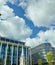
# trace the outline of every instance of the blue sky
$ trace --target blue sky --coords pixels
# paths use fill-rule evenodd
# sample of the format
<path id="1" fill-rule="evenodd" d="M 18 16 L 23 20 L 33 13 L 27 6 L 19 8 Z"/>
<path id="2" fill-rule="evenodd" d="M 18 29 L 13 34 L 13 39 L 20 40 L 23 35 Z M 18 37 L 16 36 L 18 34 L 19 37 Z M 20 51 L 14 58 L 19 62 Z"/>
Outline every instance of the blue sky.
<path id="1" fill-rule="evenodd" d="M 29 37 L 34 38 L 35 37 L 37 33 L 41 30 L 46 31 L 48 29 L 45 27 L 40 27 L 34 26 L 34 25 L 31 20 L 30 20 L 24 16 L 25 13 L 23 9 L 21 9 L 23 8 L 14 4 L 8 3 L 8 6 L 14 9 L 15 16 L 18 16 L 24 19 L 25 19 L 25 21 L 26 25 L 30 27 L 32 30 L 32 35 Z"/>
<path id="2" fill-rule="evenodd" d="M 55 38 L 54 40 L 55 36 L 55 7 L 54 9 L 55 5 L 55 0 L 49 1 L 51 0 L 37 0 L 39 1 L 35 0 L 30 1 L 32 0 L 3 0 L 1 1 L 0 2 L 0 11 L 2 15 L 0 17 L 0 36 L 2 36 L 10 38 L 17 40 L 25 41 L 27 46 L 29 46 L 33 47 L 42 43 L 48 42 L 52 44 L 52 46 L 55 46 L 54 42 L 55 44 Z"/>

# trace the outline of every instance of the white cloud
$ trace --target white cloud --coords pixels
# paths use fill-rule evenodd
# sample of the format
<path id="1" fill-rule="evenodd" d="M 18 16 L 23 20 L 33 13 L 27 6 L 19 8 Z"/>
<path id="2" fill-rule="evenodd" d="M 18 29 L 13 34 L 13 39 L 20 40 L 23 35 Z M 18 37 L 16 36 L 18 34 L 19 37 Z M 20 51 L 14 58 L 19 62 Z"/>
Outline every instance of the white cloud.
<path id="1" fill-rule="evenodd" d="M 1 6 L 0 14 L 1 13 L 2 14 L 0 18 L 3 19 L 5 19 L 10 18 L 14 16 L 13 9 L 7 6 L 8 5 L 5 5 Z"/>
<path id="2" fill-rule="evenodd" d="M 28 27 L 26 26 L 25 21 L 24 19 L 17 16 L 15 16 L 15 15 L 12 8 L 11 8 L 7 5 L 3 5 L 6 4 L 7 1 L 12 2 L 13 5 L 15 2 L 15 0 L 1 0 L 0 3 L 0 13 L 2 14 L 0 18 L 1 19 L 0 22 L 0 36 L 8 37 L 13 38 L 11 37 L 22 40 L 26 39 L 26 45 L 33 47 L 42 43 L 49 42 L 54 46 L 55 46 L 55 30 L 50 30 L 44 31 L 46 32 L 40 31 L 37 35 L 39 36 L 35 38 L 30 39 L 32 38 L 29 38 L 32 32 L 32 30 Z M 51 24 L 55 24 L 55 7 L 54 9 L 55 5 L 55 0 L 49 1 L 51 0 L 31 0 L 33 1 L 29 0 L 26 0 L 26 3 L 25 0 L 20 0 L 20 2 L 19 6 L 20 6 L 24 7 L 25 11 L 26 18 L 27 16 L 30 20 L 31 19 L 35 26 L 46 26 L 47 27 L 51 25 Z"/>
<path id="3" fill-rule="evenodd" d="M 0 17 L 0 36 L 9 37 L 9 38 L 13 38 L 21 40 L 23 40 L 27 38 L 31 35 L 32 31 L 25 23 L 25 20 L 24 19 L 14 15 L 16 14 L 14 13 L 12 7 L 11 9 L 8 5 L 4 4 L 6 5 L 3 4 L 1 7 L 0 12 L 2 15 Z M 7 1 L 4 2 L 4 0 L 2 0 L 1 3 L 4 3 L 2 2 L 6 3 Z"/>
<path id="4" fill-rule="evenodd" d="M 17 5 L 19 0 L 7 0 L 11 3 Z"/>
<path id="5" fill-rule="evenodd" d="M 0 8 L 1 6 L 2 5 L 6 4 L 7 0 L 0 0 Z"/>
<path id="6" fill-rule="evenodd" d="M 19 18 L 14 17 L 10 18 L 5 21 L 1 21 L 0 24 L 0 36 L 1 34 L 6 37 L 11 37 L 22 40 L 23 39 L 25 39 L 31 35 L 31 29 L 29 28 L 25 25 L 25 21 L 21 18 L 17 17 Z"/>
<path id="7" fill-rule="evenodd" d="M 32 0 L 27 0 L 27 2 L 24 1 L 26 0 L 21 0 L 20 4 L 19 5 L 25 8 L 25 16 L 29 18 L 31 21 L 32 19 L 32 23 L 33 22 L 35 26 L 44 26 L 48 27 L 52 24 L 55 24 L 55 7 L 54 9 L 55 5 L 55 0 L 34 0 L 30 1 Z M 24 4 L 25 2 L 25 6 Z"/>
<path id="8" fill-rule="evenodd" d="M 38 37 L 30 39 L 31 38 L 27 38 L 26 41 L 26 45 L 33 47 L 34 47 L 40 44 L 50 42 L 48 43 L 52 43 L 50 44 L 55 47 L 55 30 L 46 30 L 48 31 L 43 32 L 45 31 L 40 31 L 38 34 L 37 33 Z"/>

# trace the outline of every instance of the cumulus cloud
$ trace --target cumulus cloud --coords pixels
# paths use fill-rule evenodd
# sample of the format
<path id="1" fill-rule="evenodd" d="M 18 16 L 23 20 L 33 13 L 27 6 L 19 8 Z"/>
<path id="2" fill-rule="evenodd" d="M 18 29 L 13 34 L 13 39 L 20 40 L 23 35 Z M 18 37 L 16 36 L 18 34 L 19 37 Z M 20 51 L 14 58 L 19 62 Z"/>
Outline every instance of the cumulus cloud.
<path id="1" fill-rule="evenodd" d="M 14 4 L 18 3 L 18 0 L 0 0 L 0 12 L 2 15 L 0 17 L 0 36 L 8 37 L 11 38 L 15 38 L 21 40 L 25 40 L 26 38 L 26 45 L 33 47 L 42 43 L 49 42 L 53 45 L 51 46 L 55 46 L 54 42 L 55 44 L 55 30 L 51 29 L 53 30 L 48 30 L 44 32 L 45 31 L 40 31 L 37 35 L 36 37 L 31 39 L 30 36 L 32 34 L 32 30 L 25 24 L 25 20 L 24 19 L 19 17 L 20 16 L 15 16 L 15 13 L 14 13 L 12 8 L 11 8 L 6 4 L 8 1 L 12 3 L 13 4 Z M 33 21 L 31 22 L 33 22 L 35 26 L 43 26 L 48 27 L 52 25 L 55 25 L 55 7 L 54 9 L 55 5 L 55 0 L 50 0 L 52 1 L 48 0 L 31 0 L 33 1 L 29 0 L 19 0 L 19 5 L 19 6 L 23 6 L 22 7 L 25 11 L 25 16 L 31 20 Z"/>
<path id="2" fill-rule="evenodd" d="M 51 30 L 53 29 L 49 30 L 48 30 L 44 32 L 45 31 L 41 31 L 36 35 L 39 35 L 35 38 L 31 38 L 33 39 L 27 38 L 26 41 L 26 45 L 33 47 L 34 47 L 40 44 L 50 42 L 48 43 L 52 43 L 50 44 L 55 47 L 55 30 Z"/>
<path id="3" fill-rule="evenodd" d="M 52 25 L 53 23 L 55 26 L 55 7 L 54 9 L 55 5 L 55 0 L 34 0 L 30 1 L 32 0 L 28 0 L 24 1 L 26 0 L 21 0 L 19 5 L 23 7 L 25 11 L 25 16 L 31 20 L 33 21 L 31 22 L 33 22 L 35 26 L 44 26 L 48 27 Z"/>
<path id="4" fill-rule="evenodd" d="M 5 19 L 7 19 L 12 17 L 16 14 L 13 13 L 13 9 L 7 6 L 8 5 L 5 5 L 1 6 L 0 14 L 1 13 L 2 14 L 0 18 L 4 20 Z"/>
<path id="5" fill-rule="evenodd" d="M 13 4 L 18 5 L 19 0 L 9 0 L 7 1 Z"/>
<path id="6" fill-rule="evenodd" d="M 20 16 L 15 16 L 15 12 L 14 14 L 13 9 L 8 6 L 9 5 L 3 4 L 1 7 L 0 12 L 2 15 L 0 17 L 0 36 L 9 37 L 9 38 L 13 38 L 21 40 L 23 40 L 27 38 L 31 35 L 32 32 L 30 28 L 25 24 L 25 20 L 24 19 L 19 17 Z M 8 1 L 6 0 L 5 1 L 3 0 L 1 1 L 0 2 L 2 3 L 6 3 Z"/>
<path id="7" fill-rule="evenodd" d="M 2 5 L 6 4 L 7 0 L 0 0 L 0 8 L 1 6 Z"/>
<path id="8" fill-rule="evenodd" d="M 1 34 L 6 37 L 11 37 L 22 40 L 23 39 L 25 39 L 31 35 L 31 29 L 29 28 L 25 25 L 25 21 L 21 18 L 17 17 L 19 18 L 13 17 L 9 19 L 8 19 L 5 21 L 0 22 L 0 34 L 1 32 L 0 36 Z"/>

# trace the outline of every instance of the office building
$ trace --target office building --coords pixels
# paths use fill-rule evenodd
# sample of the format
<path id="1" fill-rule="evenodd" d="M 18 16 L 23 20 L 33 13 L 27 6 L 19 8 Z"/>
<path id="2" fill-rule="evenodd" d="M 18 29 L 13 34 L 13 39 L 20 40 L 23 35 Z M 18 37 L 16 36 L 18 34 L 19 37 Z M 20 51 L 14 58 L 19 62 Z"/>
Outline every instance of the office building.
<path id="1" fill-rule="evenodd" d="M 55 48 L 53 47 L 52 47 L 54 59 L 55 61 Z"/>
<path id="2" fill-rule="evenodd" d="M 32 61 L 32 65 L 38 65 L 38 59 L 42 59 L 43 63 L 43 65 L 47 65 L 47 61 L 46 54 L 49 52 L 55 53 L 55 52 L 52 52 L 55 51 L 55 50 L 52 49 L 52 47 L 50 43 L 44 43 L 42 44 L 41 44 L 31 49 L 31 56 L 32 60 L 30 61 Z M 55 56 L 55 55 L 54 54 L 54 56 Z"/>
<path id="3" fill-rule="evenodd" d="M 27 65 L 27 62 L 30 63 L 30 59 L 29 61 L 30 57 L 29 59 L 30 56 L 28 52 L 29 51 L 29 47 L 25 46 L 25 42 L 23 42 L 15 40 L 9 39 L 4 37 L 0 37 L 0 58 L 1 62 L 0 60 L 0 65 L 20 65 L 20 58 L 22 51 L 22 47 L 23 47 L 25 59 L 26 61 L 26 65 Z"/>

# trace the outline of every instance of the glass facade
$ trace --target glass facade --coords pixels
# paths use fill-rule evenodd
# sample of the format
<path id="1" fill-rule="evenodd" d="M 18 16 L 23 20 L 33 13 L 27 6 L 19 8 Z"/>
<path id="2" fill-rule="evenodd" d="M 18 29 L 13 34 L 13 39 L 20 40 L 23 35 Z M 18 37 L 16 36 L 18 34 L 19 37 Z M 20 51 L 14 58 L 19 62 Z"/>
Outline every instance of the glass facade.
<path id="1" fill-rule="evenodd" d="M 5 39 L 0 40 L 0 60 L 2 60 L 2 63 L 0 62 L 0 65 L 20 65 L 20 57 L 22 52 L 22 45 L 24 50 L 24 56 L 25 56 L 25 59 L 28 59 L 28 50 L 27 49 L 29 48 L 26 46 L 22 44 L 19 45 L 19 44 L 13 44 L 13 43 L 10 43 L 6 41 L 5 43 L 4 41 L 1 41 Z M 3 64 L 2 64 L 3 63 Z"/>
<path id="2" fill-rule="evenodd" d="M 34 65 L 38 63 L 38 59 L 40 59 L 40 57 L 43 61 L 43 63 L 46 63 L 47 62 L 46 55 L 50 50 L 51 53 L 52 51 L 53 53 L 52 48 L 50 43 L 42 43 L 44 44 L 40 44 L 40 45 L 35 47 L 31 49 L 31 54 L 32 60 L 32 64 L 34 64 Z"/>

